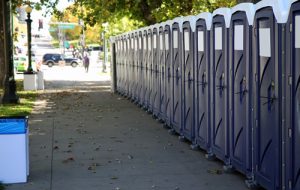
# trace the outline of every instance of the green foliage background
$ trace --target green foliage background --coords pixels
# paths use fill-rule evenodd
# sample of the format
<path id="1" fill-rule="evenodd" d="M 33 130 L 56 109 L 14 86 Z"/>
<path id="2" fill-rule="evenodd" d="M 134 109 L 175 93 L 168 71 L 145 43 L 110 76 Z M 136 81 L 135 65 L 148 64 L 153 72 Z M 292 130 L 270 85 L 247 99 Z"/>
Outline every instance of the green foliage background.
<path id="1" fill-rule="evenodd" d="M 202 12 L 211 12 L 220 7 L 231 7 L 237 4 L 237 0 L 76 0 L 73 5 L 68 9 L 72 14 L 77 16 L 85 21 L 86 25 L 92 26 L 97 25 L 100 27 L 100 32 L 104 30 L 103 23 L 109 23 L 107 28 L 106 37 L 118 34 L 145 26 L 169 20 L 179 16 L 196 15 Z M 84 7 L 84 11 L 83 13 L 79 7 Z"/>
<path id="2" fill-rule="evenodd" d="M 211 12 L 220 7 L 231 7 L 237 4 L 237 0 L 69 0 L 75 3 L 62 13 L 55 8 L 59 0 L 41 0 L 35 3 L 29 3 L 37 9 L 41 9 L 42 6 L 46 7 L 47 12 L 52 12 L 55 16 L 53 20 L 69 22 L 78 22 L 78 18 L 84 20 L 85 28 L 87 32 L 86 37 L 87 41 L 93 43 L 101 43 L 100 35 L 105 29 L 107 37 L 118 34 L 145 26 L 169 20 L 179 16 L 195 15 L 204 12 Z M 78 38 L 80 34 L 80 27 L 76 27 L 74 30 L 66 31 L 68 36 L 70 36 L 70 40 Z M 12 0 L 14 7 L 28 3 L 26 0 Z M 108 27 L 104 28 L 103 23 L 108 23 Z"/>

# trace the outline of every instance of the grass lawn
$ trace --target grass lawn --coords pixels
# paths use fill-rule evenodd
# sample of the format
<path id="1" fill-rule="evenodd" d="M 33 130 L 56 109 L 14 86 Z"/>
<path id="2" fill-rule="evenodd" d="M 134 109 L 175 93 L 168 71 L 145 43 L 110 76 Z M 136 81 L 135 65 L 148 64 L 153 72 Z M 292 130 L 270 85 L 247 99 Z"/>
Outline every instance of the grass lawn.
<path id="1" fill-rule="evenodd" d="M 5 186 L 4 185 L 0 183 L 0 190 L 5 190 Z"/>
<path id="2" fill-rule="evenodd" d="M 18 104 L 10 104 L 4 105 L 0 104 L 0 116 L 26 116 L 30 115 L 34 105 L 34 103 L 38 94 L 38 92 L 36 91 L 24 91 L 23 84 L 23 80 L 16 80 L 17 88 L 17 93 L 19 97 L 20 101 L 20 103 Z M 3 94 L 3 90 L 0 90 L 1 94 Z"/>

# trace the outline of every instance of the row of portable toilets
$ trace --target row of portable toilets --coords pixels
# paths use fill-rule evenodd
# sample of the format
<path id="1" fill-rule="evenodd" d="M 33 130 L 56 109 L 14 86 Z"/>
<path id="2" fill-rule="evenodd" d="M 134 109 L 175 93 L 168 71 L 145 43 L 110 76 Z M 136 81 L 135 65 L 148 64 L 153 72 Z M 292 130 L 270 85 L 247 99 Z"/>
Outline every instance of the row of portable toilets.
<path id="1" fill-rule="evenodd" d="M 119 93 L 130 98 L 138 104 L 143 107 L 181 136 L 207 152 L 207 156 L 214 156 L 223 161 L 226 168 L 232 168 L 246 175 L 248 186 L 259 185 L 269 190 L 300 190 L 300 1 L 294 0 L 264 0 L 254 5 L 249 3 L 240 4 L 232 8 L 219 8 L 212 13 L 202 13 L 196 16 L 180 17 L 173 20 L 147 27 L 111 38 L 113 57 L 113 82 L 115 90 Z"/>

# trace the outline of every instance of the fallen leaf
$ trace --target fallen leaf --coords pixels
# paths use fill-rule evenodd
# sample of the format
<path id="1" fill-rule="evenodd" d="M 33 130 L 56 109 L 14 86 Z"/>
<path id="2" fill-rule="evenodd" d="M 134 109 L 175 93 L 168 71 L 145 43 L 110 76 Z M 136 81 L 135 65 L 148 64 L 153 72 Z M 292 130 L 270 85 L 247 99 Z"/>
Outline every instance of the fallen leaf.
<path id="1" fill-rule="evenodd" d="M 206 171 L 208 172 L 207 173 L 220 175 L 223 174 L 223 170 L 217 169 L 210 169 Z"/>
<path id="2" fill-rule="evenodd" d="M 91 166 L 90 167 L 89 165 L 88 170 L 94 170 L 96 169 Z"/>
<path id="3" fill-rule="evenodd" d="M 67 163 L 75 161 L 73 157 L 70 157 L 62 161 L 63 163 Z"/>
<path id="4" fill-rule="evenodd" d="M 131 159 L 129 160 L 133 159 L 133 156 L 132 155 L 128 155 L 128 159 Z"/>

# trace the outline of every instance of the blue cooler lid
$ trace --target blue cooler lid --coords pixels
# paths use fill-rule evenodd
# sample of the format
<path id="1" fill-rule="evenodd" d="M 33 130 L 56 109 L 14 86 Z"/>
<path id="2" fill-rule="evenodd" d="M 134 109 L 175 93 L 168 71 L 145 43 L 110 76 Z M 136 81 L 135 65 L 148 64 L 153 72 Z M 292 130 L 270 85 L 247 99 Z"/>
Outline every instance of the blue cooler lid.
<path id="1" fill-rule="evenodd" d="M 12 118 L 7 117 L 5 118 L 0 118 L 0 135 L 7 134 L 25 134 L 27 131 L 27 117 L 21 118 L 12 117 Z"/>

